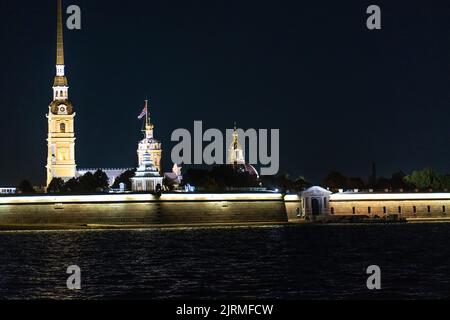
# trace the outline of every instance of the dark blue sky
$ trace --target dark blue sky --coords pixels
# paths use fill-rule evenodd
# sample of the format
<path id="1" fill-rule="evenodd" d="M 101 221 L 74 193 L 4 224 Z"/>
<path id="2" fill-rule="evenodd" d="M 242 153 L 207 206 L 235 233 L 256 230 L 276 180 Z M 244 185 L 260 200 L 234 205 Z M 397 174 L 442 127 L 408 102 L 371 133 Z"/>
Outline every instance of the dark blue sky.
<path id="1" fill-rule="evenodd" d="M 372 160 L 377 162 L 379 175 L 388 175 L 400 169 L 407 171 L 429 165 L 442 172 L 450 172 L 450 129 L 448 125 L 450 112 L 450 2 L 446 1 L 223 1 L 138 1 L 75 0 L 63 1 L 64 5 L 77 4 L 82 8 L 82 31 L 65 31 L 66 72 L 69 79 L 70 97 L 76 108 L 77 163 L 79 167 L 128 167 L 137 165 L 136 151 L 141 125 L 136 119 L 146 97 L 150 98 L 156 137 L 163 141 L 164 162 L 169 170 L 172 131 L 178 128 L 193 128 L 193 120 L 203 120 L 206 127 L 231 128 L 236 120 L 241 128 L 279 128 L 281 132 L 281 170 L 294 176 L 303 175 L 315 182 L 320 182 L 329 170 L 334 168 L 352 176 L 369 176 Z M 55 71 L 56 0 L 38 1 L 3 0 L 0 4 L 1 26 L 0 68 L 1 72 L 0 111 L 0 185 L 14 184 L 25 177 L 35 184 L 44 184 L 45 174 L 47 124 L 45 115 L 52 96 L 51 87 Z M 366 30 L 366 7 L 377 3 L 382 9 L 382 31 Z"/>

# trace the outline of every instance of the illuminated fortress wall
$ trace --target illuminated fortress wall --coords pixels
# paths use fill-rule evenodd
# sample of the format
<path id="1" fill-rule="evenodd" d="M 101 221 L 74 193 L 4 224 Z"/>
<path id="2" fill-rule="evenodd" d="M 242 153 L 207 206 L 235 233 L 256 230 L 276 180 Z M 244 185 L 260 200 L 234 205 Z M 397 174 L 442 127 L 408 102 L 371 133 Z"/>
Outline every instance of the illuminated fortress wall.
<path id="1" fill-rule="evenodd" d="M 319 213 L 318 217 L 331 216 L 354 216 L 383 217 L 391 215 L 396 215 L 407 218 L 433 218 L 450 216 L 450 193 L 367 193 L 349 192 L 347 193 L 337 193 L 329 195 L 329 214 L 325 215 Z M 302 220 L 302 217 L 298 217 L 298 214 L 302 215 L 304 212 L 304 207 L 301 195 L 288 195 L 285 197 L 287 217 L 289 221 L 293 222 Z M 328 195 L 325 194 L 319 195 L 319 199 Z"/>
<path id="2" fill-rule="evenodd" d="M 282 223 L 287 221 L 283 198 L 279 195 L 256 196 L 252 195 L 173 195 L 167 194 L 158 199 L 151 195 L 115 195 L 93 196 L 28 197 L 0 198 L 0 225 L 64 225 L 80 227 L 91 224 L 96 225 L 150 225 L 187 226 L 192 225 L 264 223 Z M 216 198 L 213 200 L 205 200 L 209 198 Z"/>
<path id="3" fill-rule="evenodd" d="M 301 212 L 301 207 L 302 209 L 300 196 L 295 194 L 285 195 L 285 206 L 287 217 L 289 222 L 297 222 L 302 220 L 301 218 L 296 215 Z"/>
<path id="4" fill-rule="evenodd" d="M 450 199 L 445 200 L 429 199 L 427 200 L 372 200 L 366 201 L 362 200 L 354 201 L 331 201 L 330 203 L 332 215 L 360 215 L 373 216 L 377 215 L 381 217 L 388 215 L 398 214 L 400 216 L 409 217 L 413 217 L 444 216 L 450 211 Z"/>
<path id="5" fill-rule="evenodd" d="M 413 218 L 416 217 L 427 217 L 446 216 L 450 208 L 450 193 L 338 193 L 330 196 L 330 202 L 331 214 L 336 215 L 356 215 L 377 216 L 382 217 L 388 215 L 396 215 Z"/>

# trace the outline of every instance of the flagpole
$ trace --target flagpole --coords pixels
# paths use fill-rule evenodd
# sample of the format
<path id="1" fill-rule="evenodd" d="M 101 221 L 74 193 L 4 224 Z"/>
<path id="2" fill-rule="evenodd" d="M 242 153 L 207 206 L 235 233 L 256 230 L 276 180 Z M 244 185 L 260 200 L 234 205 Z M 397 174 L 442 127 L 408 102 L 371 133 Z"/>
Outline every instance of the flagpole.
<path id="1" fill-rule="evenodd" d="M 147 131 L 148 123 L 148 100 L 145 100 L 146 116 L 146 129 Z"/>

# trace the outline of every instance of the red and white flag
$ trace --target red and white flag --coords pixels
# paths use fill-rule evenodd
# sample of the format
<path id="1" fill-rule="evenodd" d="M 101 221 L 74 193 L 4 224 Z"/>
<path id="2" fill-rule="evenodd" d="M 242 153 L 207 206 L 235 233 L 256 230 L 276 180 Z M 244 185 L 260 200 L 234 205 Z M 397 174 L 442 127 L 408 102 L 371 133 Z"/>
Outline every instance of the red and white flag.
<path id="1" fill-rule="evenodd" d="M 140 120 L 146 115 L 148 111 L 147 100 L 145 102 L 145 106 L 138 118 Z"/>

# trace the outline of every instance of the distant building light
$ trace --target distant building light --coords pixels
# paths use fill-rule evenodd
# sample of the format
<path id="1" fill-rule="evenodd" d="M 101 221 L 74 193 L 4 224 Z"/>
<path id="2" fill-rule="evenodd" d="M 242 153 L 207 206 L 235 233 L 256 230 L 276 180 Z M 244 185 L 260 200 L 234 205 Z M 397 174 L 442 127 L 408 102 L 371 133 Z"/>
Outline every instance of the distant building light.
<path id="1" fill-rule="evenodd" d="M 6 195 L 11 194 L 16 194 L 17 192 L 17 188 L 13 187 L 1 187 L 0 190 L 0 194 Z"/>

